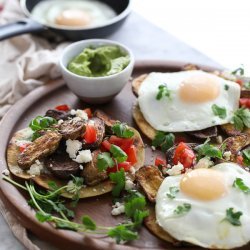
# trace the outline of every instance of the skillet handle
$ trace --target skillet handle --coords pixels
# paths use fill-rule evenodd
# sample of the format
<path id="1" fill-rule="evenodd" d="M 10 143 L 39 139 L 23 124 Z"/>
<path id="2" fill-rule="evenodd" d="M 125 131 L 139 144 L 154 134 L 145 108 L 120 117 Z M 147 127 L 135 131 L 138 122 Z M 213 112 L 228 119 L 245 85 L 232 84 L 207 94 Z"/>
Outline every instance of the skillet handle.
<path id="1" fill-rule="evenodd" d="M 0 26 L 0 41 L 9 38 L 19 35 L 27 33 L 33 33 L 41 31 L 46 29 L 43 25 L 31 19 L 26 18 L 15 22 Z"/>

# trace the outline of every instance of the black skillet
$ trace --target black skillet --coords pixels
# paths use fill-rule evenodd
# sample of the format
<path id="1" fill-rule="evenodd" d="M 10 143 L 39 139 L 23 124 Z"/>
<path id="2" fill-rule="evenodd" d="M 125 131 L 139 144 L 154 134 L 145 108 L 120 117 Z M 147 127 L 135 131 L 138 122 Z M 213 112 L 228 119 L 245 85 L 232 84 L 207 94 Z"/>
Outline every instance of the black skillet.
<path id="1" fill-rule="evenodd" d="M 51 31 L 63 37 L 68 40 L 74 40 L 72 41 L 80 40 L 88 38 L 95 38 L 104 37 L 116 31 L 122 24 L 130 13 L 130 0 L 98 0 L 107 4 L 114 9 L 117 14 L 118 15 L 103 25 L 91 28 L 81 28 L 77 29 L 67 28 L 60 28 L 42 24 L 32 19 L 30 14 L 32 10 L 39 2 L 44 0 L 21 0 L 20 2 L 22 10 L 27 18 L 8 24 L 0 26 L 0 41 L 8 38 L 27 33 L 36 33 L 46 31 Z"/>

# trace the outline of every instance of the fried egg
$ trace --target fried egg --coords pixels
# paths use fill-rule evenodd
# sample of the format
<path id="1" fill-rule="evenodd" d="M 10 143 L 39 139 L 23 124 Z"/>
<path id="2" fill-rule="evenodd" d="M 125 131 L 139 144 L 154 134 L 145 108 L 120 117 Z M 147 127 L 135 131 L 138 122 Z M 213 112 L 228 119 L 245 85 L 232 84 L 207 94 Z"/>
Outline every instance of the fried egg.
<path id="1" fill-rule="evenodd" d="M 36 20 L 43 24 L 55 26 L 72 27 L 90 27 L 102 25 L 109 20 L 116 16 L 115 11 L 105 3 L 93 0 L 74 0 L 70 1 L 64 0 L 46 0 L 38 3 L 31 12 L 31 16 Z"/>
<path id="2" fill-rule="evenodd" d="M 183 241 L 207 248 L 229 249 L 247 244 L 250 240 L 250 195 L 234 185 L 236 178 L 241 179 L 245 186 L 250 187 L 250 173 L 245 170 L 235 163 L 222 163 L 209 168 L 200 168 L 178 176 L 170 176 L 165 178 L 158 191 L 156 199 L 156 219 L 158 224 L 167 232 L 179 241 Z M 235 213 L 240 211 L 242 214 L 239 219 L 240 225 L 234 225 L 226 219 L 229 209 Z M 184 206 L 184 210 L 179 208 Z M 171 196 L 171 190 L 174 195 Z"/>
<path id="3" fill-rule="evenodd" d="M 226 124 L 232 120 L 233 113 L 239 107 L 240 90 L 240 86 L 234 82 L 226 80 L 217 76 L 198 70 L 187 71 L 172 73 L 150 73 L 140 87 L 138 101 L 141 112 L 146 120 L 154 129 L 167 132 L 180 132 L 201 130 L 216 125 Z M 213 113 L 212 106 L 215 105 L 226 110 L 226 116 L 221 118 Z M 159 100 L 156 98 L 159 91 L 159 85 L 165 86 L 169 92 L 169 96 L 162 96 Z"/>

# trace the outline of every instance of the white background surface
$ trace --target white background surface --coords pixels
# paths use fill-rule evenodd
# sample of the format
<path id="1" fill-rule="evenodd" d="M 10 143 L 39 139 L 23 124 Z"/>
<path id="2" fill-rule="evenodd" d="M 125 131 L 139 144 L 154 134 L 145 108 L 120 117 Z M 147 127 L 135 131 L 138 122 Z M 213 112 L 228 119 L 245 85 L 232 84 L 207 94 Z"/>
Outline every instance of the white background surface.
<path id="1" fill-rule="evenodd" d="M 158 26 L 167 31 L 181 40 L 195 48 L 221 64 L 232 69 L 238 68 L 242 63 L 250 76 L 250 1 L 246 0 L 133 0 L 132 5 L 134 10 Z"/>

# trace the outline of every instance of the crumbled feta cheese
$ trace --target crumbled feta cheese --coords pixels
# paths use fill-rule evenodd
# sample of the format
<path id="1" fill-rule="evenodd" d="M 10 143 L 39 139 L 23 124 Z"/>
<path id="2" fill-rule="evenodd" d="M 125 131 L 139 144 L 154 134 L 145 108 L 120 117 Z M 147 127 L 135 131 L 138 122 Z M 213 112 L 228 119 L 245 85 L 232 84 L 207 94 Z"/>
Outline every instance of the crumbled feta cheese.
<path id="1" fill-rule="evenodd" d="M 10 173 L 8 169 L 4 169 L 2 172 L 2 174 L 7 175 L 5 176 L 9 176 Z"/>
<path id="2" fill-rule="evenodd" d="M 94 120 L 90 120 L 89 119 L 88 124 L 93 125 L 95 125 L 95 121 Z"/>
<path id="3" fill-rule="evenodd" d="M 15 143 L 18 147 L 25 146 L 23 145 L 31 144 L 31 141 L 25 140 L 16 140 Z"/>
<path id="4" fill-rule="evenodd" d="M 167 170 L 166 173 L 169 175 L 177 175 L 181 174 L 181 173 L 184 168 L 184 167 L 179 161 L 178 164 L 173 166 L 172 168 Z"/>
<path id="5" fill-rule="evenodd" d="M 31 175 L 33 176 L 40 175 L 42 170 L 43 170 L 43 163 L 38 160 L 36 160 L 34 164 L 31 165 L 29 170 L 27 172 Z"/>
<path id="6" fill-rule="evenodd" d="M 76 154 L 82 147 L 82 143 L 80 141 L 76 140 L 74 140 L 68 139 L 66 142 L 66 151 L 69 155 L 69 156 L 71 159 L 76 158 Z"/>
<path id="7" fill-rule="evenodd" d="M 83 120 L 79 117 L 75 117 L 72 119 L 74 122 L 78 122 Z"/>
<path id="8" fill-rule="evenodd" d="M 155 146 L 151 146 L 151 148 L 154 152 L 156 150 Z"/>
<path id="9" fill-rule="evenodd" d="M 84 120 L 88 120 L 88 116 L 86 112 L 82 110 L 78 109 L 76 111 L 76 116 Z"/>
<path id="10" fill-rule="evenodd" d="M 86 163 L 92 161 L 92 155 L 90 150 L 81 150 L 83 151 L 79 151 L 79 153 L 75 159 L 72 159 L 75 161 L 79 163 Z"/>
<path id="11" fill-rule="evenodd" d="M 12 172 L 16 174 L 22 174 L 23 172 L 23 170 L 18 166 L 12 166 Z"/>
<path id="12" fill-rule="evenodd" d="M 218 136 L 216 137 L 216 141 L 219 145 L 220 144 L 223 142 L 222 136 Z"/>
<path id="13" fill-rule="evenodd" d="M 61 119 L 58 121 L 58 125 L 61 125 L 64 121 Z"/>
<path id="14" fill-rule="evenodd" d="M 79 165 L 80 170 L 83 170 L 83 166 L 81 165 Z"/>
<path id="15" fill-rule="evenodd" d="M 231 153 L 232 155 L 231 151 L 225 151 L 223 154 L 223 158 L 227 161 L 229 161 L 231 157 Z"/>
<path id="16" fill-rule="evenodd" d="M 130 178 L 126 178 L 125 185 L 125 190 L 130 190 L 134 188 L 135 186 L 135 185 L 131 179 Z"/>
<path id="17" fill-rule="evenodd" d="M 129 172 L 133 175 L 134 175 L 136 171 L 134 167 L 131 167 L 129 170 Z"/>
<path id="18" fill-rule="evenodd" d="M 123 203 L 117 202 L 116 201 L 115 205 L 112 206 L 113 210 L 112 208 L 111 214 L 114 216 L 120 215 L 121 214 L 125 212 L 125 207 Z"/>
<path id="19" fill-rule="evenodd" d="M 203 157 L 203 159 L 202 157 L 194 167 L 194 169 L 203 168 L 209 168 L 214 165 L 213 161 L 212 161 L 207 157 Z"/>
<path id="20" fill-rule="evenodd" d="M 74 116 L 75 114 L 76 116 L 76 110 L 72 109 L 70 112 L 70 114 Z"/>

